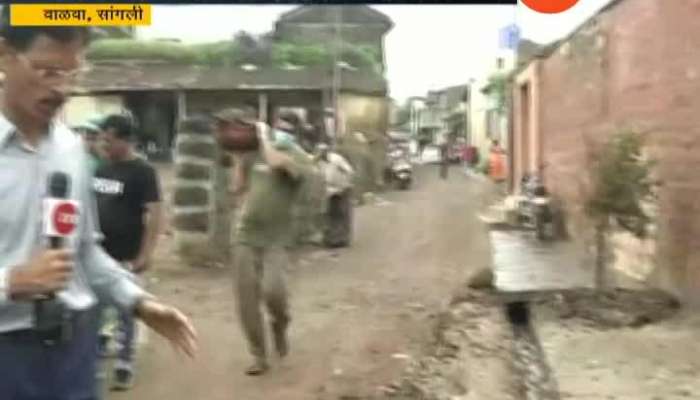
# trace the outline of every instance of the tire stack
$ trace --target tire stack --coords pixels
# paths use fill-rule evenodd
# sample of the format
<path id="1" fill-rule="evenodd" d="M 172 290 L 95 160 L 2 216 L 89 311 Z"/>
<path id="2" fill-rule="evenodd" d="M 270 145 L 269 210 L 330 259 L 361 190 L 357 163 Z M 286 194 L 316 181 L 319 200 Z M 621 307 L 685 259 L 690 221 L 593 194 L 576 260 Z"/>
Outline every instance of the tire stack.
<path id="1" fill-rule="evenodd" d="M 175 169 L 175 180 L 173 198 L 173 221 L 177 251 L 184 261 L 193 266 L 206 266 L 214 262 L 226 261 L 229 256 L 230 231 L 231 217 L 228 195 L 228 181 L 230 162 L 218 147 L 213 137 L 209 120 L 204 117 L 192 117 L 181 122 L 176 144 Z"/>

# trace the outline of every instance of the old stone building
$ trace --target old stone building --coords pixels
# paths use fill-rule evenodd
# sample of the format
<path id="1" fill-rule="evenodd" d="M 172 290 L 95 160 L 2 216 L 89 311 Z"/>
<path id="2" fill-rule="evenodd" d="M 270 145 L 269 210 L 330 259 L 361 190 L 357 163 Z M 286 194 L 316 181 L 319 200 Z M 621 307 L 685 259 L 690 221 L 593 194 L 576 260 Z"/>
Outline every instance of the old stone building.
<path id="1" fill-rule="evenodd" d="M 384 37 L 393 26 L 392 21 L 385 15 L 366 5 L 344 5 L 340 6 L 318 5 L 301 6 L 282 15 L 275 25 L 275 37 L 305 43 L 321 43 L 328 44 L 337 41 L 361 45 L 370 45 L 380 57 L 381 73 L 385 68 L 385 58 Z"/>
<path id="2" fill-rule="evenodd" d="M 547 185 L 564 204 L 572 234 L 580 238 L 585 232 L 586 221 L 583 211 L 583 192 L 587 178 L 586 150 L 590 143 L 601 143 L 615 131 L 628 128 L 647 135 L 649 155 L 659 162 L 655 172 L 663 183 L 658 204 L 657 233 L 652 243 L 627 244 L 630 250 L 643 251 L 644 257 L 633 258 L 629 266 L 654 284 L 672 291 L 686 300 L 699 300 L 700 282 L 700 156 L 696 150 L 700 139 L 700 47 L 700 0 L 669 1 L 647 0 L 613 0 L 596 15 L 559 43 L 532 61 L 515 75 L 513 148 L 514 178 L 516 184 L 524 172 L 542 171 Z"/>

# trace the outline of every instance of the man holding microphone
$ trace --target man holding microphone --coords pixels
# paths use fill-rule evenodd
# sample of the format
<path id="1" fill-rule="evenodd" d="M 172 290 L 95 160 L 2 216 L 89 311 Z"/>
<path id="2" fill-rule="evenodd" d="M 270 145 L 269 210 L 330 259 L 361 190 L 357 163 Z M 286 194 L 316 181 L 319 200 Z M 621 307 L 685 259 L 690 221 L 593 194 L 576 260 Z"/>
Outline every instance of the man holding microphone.
<path id="1" fill-rule="evenodd" d="M 93 400 L 98 398 L 96 383 L 96 348 L 95 303 L 100 299 L 133 314 L 179 349 L 192 357 L 196 350 L 196 335 L 188 318 L 175 308 L 160 303 L 131 281 L 129 273 L 124 270 L 98 246 L 100 237 L 91 183 L 92 174 L 86 167 L 86 153 L 80 139 L 54 118 L 65 101 L 70 86 L 81 67 L 89 35 L 87 29 L 75 27 L 16 27 L 9 24 L 9 7 L 4 6 L 0 20 L 0 68 L 5 75 L 0 106 L 0 269 L 0 397 L 15 400 Z M 48 197 L 59 197 L 51 202 L 43 201 Z M 49 239 L 46 235 L 57 236 L 62 240 Z"/>

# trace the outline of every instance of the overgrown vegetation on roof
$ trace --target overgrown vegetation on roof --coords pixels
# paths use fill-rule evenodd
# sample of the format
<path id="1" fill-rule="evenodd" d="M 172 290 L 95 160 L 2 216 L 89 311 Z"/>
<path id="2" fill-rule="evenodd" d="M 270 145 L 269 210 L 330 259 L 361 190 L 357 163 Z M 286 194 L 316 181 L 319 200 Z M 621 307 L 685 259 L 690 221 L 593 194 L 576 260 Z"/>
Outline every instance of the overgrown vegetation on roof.
<path id="1" fill-rule="evenodd" d="M 234 65 L 253 64 L 263 66 L 271 65 L 280 67 L 288 65 L 305 66 L 331 66 L 334 58 L 334 50 L 331 45 L 319 44 L 304 44 L 287 41 L 273 41 L 268 37 L 255 38 L 247 33 L 239 33 L 234 40 L 197 44 L 185 44 L 177 42 L 157 40 L 111 39 L 97 40 L 91 44 L 88 53 L 88 58 L 93 61 L 120 60 L 146 60 L 198 65 Z M 359 69 L 381 73 L 381 58 L 379 52 L 371 46 L 342 43 L 338 60 Z"/>
<path id="2" fill-rule="evenodd" d="M 116 39 L 102 39 L 92 43 L 88 51 L 88 58 L 92 60 L 145 60 L 162 61 L 186 64 L 224 64 L 237 61 L 237 47 L 234 41 L 225 41 L 201 44 L 184 44 L 176 42 L 152 40 Z"/>

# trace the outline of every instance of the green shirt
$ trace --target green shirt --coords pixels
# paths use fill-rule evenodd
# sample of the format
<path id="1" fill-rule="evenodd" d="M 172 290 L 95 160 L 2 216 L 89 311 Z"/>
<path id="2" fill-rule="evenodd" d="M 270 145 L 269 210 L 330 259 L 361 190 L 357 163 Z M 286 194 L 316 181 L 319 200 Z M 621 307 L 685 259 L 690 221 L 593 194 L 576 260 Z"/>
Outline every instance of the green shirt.
<path id="1" fill-rule="evenodd" d="M 283 245 L 290 245 L 293 239 L 293 220 L 292 209 L 308 173 L 308 161 L 303 153 L 294 149 L 286 151 L 295 161 L 292 167 L 296 170 L 298 178 L 294 179 L 284 171 L 271 169 L 264 161 L 261 154 L 257 154 L 250 159 L 246 168 L 248 191 L 236 226 L 235 241 L 239 243 L 254 246 Z"/>

